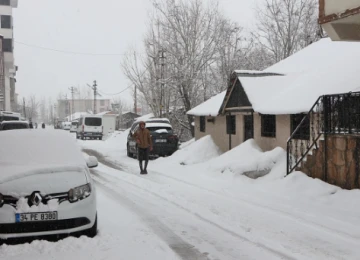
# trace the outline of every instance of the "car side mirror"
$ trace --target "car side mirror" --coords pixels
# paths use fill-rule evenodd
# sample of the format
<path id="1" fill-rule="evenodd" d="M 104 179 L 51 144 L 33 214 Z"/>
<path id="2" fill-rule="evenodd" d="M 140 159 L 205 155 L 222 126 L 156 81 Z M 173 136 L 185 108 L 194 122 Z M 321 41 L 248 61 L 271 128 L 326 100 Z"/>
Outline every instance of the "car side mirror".
<path id="1" fill-rule="evenodd" d="M 98 166 L 98 162 L 97 158 L 93 156 L 89 156 L 86 162 L 89 169 L 90 168 L 94 168 Z"/>

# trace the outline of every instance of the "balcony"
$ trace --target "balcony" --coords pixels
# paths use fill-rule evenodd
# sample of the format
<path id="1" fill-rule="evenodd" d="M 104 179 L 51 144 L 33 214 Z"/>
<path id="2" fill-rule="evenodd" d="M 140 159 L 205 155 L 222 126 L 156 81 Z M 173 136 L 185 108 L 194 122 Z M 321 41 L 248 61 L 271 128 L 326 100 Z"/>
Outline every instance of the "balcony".
<path id="1" fill-rule="evenodd" d="M 332 40 L 337 41 L 360 41 L 360 0 L 319 0 L 319 22 L 322 27 Z"/>

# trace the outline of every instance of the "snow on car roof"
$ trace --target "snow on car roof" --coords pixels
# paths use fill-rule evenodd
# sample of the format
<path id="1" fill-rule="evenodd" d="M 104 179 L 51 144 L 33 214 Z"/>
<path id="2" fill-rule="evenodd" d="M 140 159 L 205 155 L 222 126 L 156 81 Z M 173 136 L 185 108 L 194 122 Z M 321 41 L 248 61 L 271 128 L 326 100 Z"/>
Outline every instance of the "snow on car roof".
<path id="1" fill-rule="evenodd" d="M 41 131 L 26 129 L 27 130 L 7 131 L 0 132 L 0 182 L 10 179 L 15 178 L 20 175 L 35 174 L 44 170 L 45 169 L 52 169 L 58 171 L 62 169 L 66 169 L 73 168 L 78 170 L 87 167 L 84 159 L 75 139 L 67 132 L 59 131 Z"/>
<path id="2" fill-rule="evenodd" d="M 192 109 L 187 112 L 188 115 L 199 116 L 217 116 L 219 113 L 220 108 L 223 102 L 226 92 L 227 91 L 225 91 L 214 96 L 208 100 Z"/>
<path id="3" fill-rule="evenodd" d="M 162 127 L 171 128 L 173 127 L 169 124 L 165 123 L 146 123 L 146 128 L 151 127 Z"/>

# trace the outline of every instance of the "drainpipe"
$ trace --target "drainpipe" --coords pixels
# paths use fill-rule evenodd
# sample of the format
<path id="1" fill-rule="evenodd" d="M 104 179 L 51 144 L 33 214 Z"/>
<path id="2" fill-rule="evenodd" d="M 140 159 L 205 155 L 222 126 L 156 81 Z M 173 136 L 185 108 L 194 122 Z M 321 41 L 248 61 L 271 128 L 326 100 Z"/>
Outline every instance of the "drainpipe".
<path id="1" fill-rule="evenodd" d="M 233 149 L 232 148 L 232 142 L 231 133 L 229 130 L 229 150 Z M 228 121 L 226 125 L 226 126 L 228 130 Z M 231 116 L 231 113 L 229 113 L 228 116 Z"/>

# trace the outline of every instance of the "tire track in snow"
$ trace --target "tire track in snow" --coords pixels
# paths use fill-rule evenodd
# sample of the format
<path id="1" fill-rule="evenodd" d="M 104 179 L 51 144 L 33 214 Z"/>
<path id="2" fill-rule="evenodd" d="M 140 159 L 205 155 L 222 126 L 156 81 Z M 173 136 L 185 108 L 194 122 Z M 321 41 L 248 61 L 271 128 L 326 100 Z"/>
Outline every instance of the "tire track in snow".
<path id="1" fill-rule="evenodd" d="M 116 203 L 121 203 L 121 205 L 124 205 L 137 214 L 144 222 L 149 225 L 158 236 L 163 239 L 174 252 L 182 259 L 186 260 L 190 259 L 199 260 L 209 260 L 206 254 L 204 254 L 199 251 L 192 245 L 183 240 L 182 238 L 177 235 L 169 228 L 162 223 L 154 216 L 144 209 L 139 205 L 135 203 L 131 200 L 123 196 L 111 189 L 106 186 L 98 180 L 94 179 L 95 182 L 98 188 L 100 188 L 104 193 L 113 198 Z M 105 181 L 103 178 L 92 170 L 92 174 Z"/>
<path id="2" fill-rule="evenodd" d="M 329 233 L 332 235 L 336 234 L 338 236 L 346 240 L 360 240 L 360 237 L 354 236 L 340 230 L 334 229 L 330 227 L 322 225 L 316 222 L 309 220 L 297 215 L 296 216 L 286 211 L 279 209 L 275 209 L 267 205 L 264 205 L 254 201 L 242 198 L 235 198 L 231 196 L 227 196 L 206 188 L 200 186 L 183 180 L 178 179 L 156 171 L 149 171 L 149 174 L 156 174 L 171 180 L 209 192 L 215 195 L 223 198 L 230 199 L 238 205 L 242 205 L 238 201 L 241 200 L 241 203 L 245 204 L 250 207 L 265 210 L 269 213 L 278 215 L 280 214 L 284 217 L 290 219 L 300 221 L 301 224 L 308 227 L 317 229 L 324 232 Z M 142 177 L 135 173 L 134 170 L 129 167 L 113 163 L 112 161 L 107 159 L 100 153 L 96 151 L 90 149 L 86 149 L 82 151 L 97 157 L 99 161 L 105 165 L 116 170 L 120 170 L 125 172 L 132 171 L 132 175 L 142 178 Z M 152 178 L 147 178 L 145 179 L 159 184 L 164 183 L 157 181 Z"/>
<path id="3" fill-rule="evenodd" d="M 281 259 L 286 259 L 295 260 L 296 258 L 284 252 L 279 251 L 259 242 L 254 241 L 233 231 L 221 226 L 218 224 L 188 209 L 177 203 L 159 195 L 145 188 L 125 180 L 112 177 L 116 180 L 127 184 L 152 195 L 155 197 L 160 199 L 194 216 L 198 219 L 222 231 L 233 237 L 250 244 L 258 248 L 262 248 L 264 250 Z M 97 183 L 96 178 L 100 179 L 106 183 L 119 187 L 115 182 L 111 182 L 107 177 L 111 177 L 111 176 L 105 177 L 99 174 L 99 171 L 93 169 L 91 172 L 95 178 L 94 178 Z M 186 258 L 189 259 L 198 259 L 196 258 Z M 106 187 L 105 185 L 102 186 Z"/>

